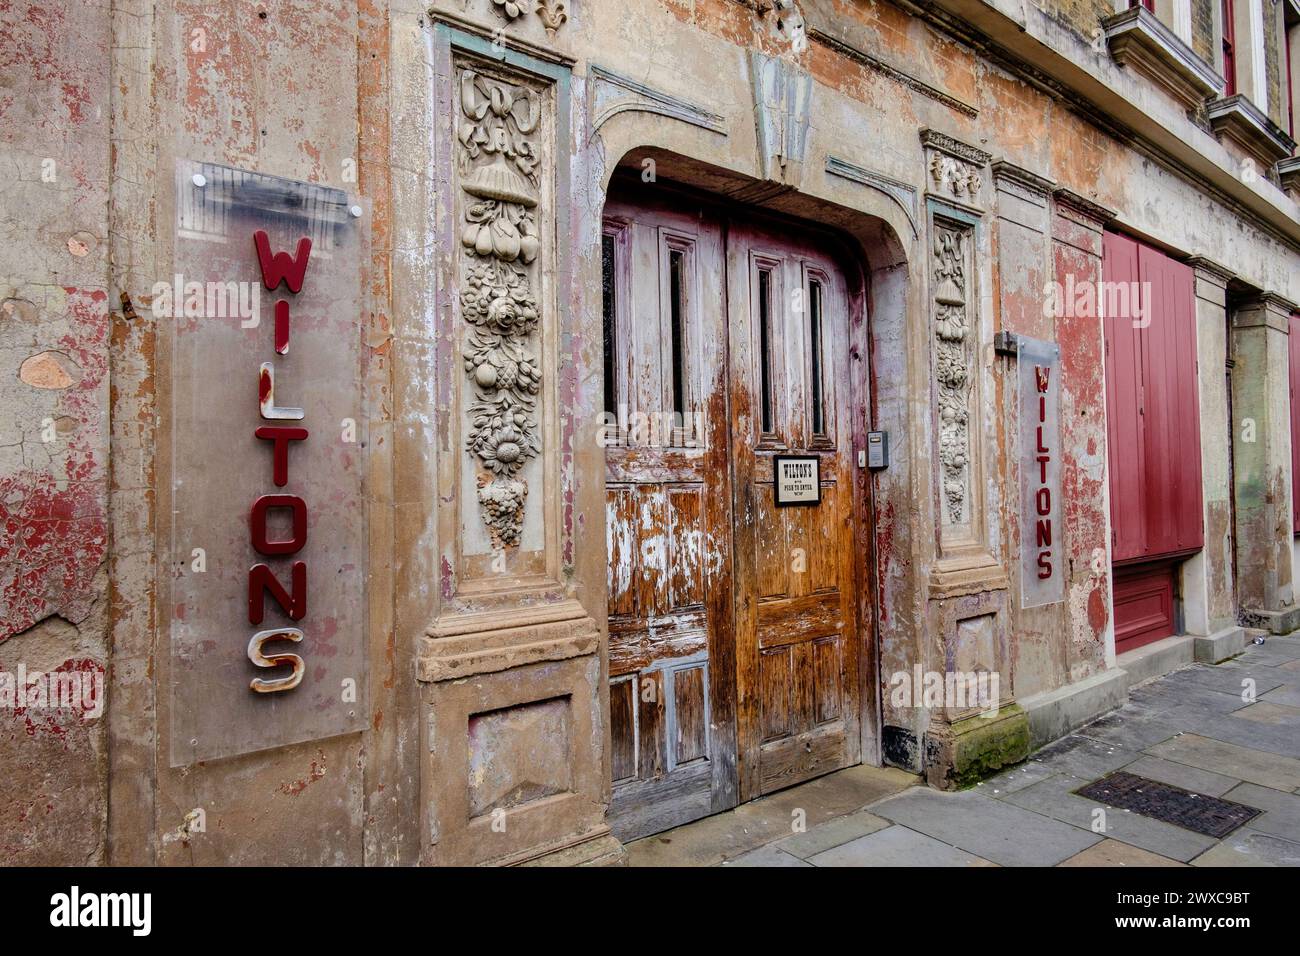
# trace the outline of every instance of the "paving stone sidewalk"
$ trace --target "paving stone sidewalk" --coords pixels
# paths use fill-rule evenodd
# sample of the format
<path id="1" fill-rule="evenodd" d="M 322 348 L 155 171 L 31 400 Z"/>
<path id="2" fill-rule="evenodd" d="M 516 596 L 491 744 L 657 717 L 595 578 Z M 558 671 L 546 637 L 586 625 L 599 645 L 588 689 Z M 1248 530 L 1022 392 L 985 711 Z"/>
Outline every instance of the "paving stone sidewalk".
<path id="1" fill-rule="evenodd" d="M 964 792 L 943 793 L 920 786 L 917 777 L 891 768 L 856 767 L 786 790 L 725 813 L 632 843 L 628 848 L 630 865 L 837 866 L 1300 866 L 1300 637 L 1273 637 L 1220 666 L 1192 665 L 1133 689 L 1125 706 L 1032 755 L 1027 762 Z M 1073 791 L 1120 769 L 1135 775 L 1259 809 L 1262 813 L 1221 839 L 1115 807 L 1105 807 L 1105 833 L 1093 832 L 1094 813 L 1102 805 Z M 792 834 L 792 821 L 802 810 L 807 830 Z M 1254 681 L 1254 701 L 1242 695 L 1246 679 Z"/>

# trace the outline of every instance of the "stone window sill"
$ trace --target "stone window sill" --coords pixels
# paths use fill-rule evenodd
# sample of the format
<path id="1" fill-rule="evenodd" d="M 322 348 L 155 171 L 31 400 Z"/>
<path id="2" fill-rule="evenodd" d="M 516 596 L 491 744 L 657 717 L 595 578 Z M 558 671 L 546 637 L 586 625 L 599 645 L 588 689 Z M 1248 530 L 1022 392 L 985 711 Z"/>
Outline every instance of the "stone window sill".
<path id="1" fill-rule="evenodd" d="M 1188 109 L 1196 109 L 1207 99 L 1221 95 L 1225 85 L 1224 80 L 1160 20 L 1143 6 L 1138 5 L 1103 19 L 1102 24 L 1112 56 L 1119 63 L 1142 73 L 1167 91 Z"/>
<path id="2" fill-rule="evenodd" d="M 1277 172 L 1283 189 L 1300 192 L 1300 156 L 1294 156 L 1277 162 Z M 1300 535 L 1299 530 L 1296 535 Z"/>
<path id="3" fill-rule="evenodd" d="M 1258 160 L 1266 170 L 1276 162 L 1290 156 L 1296 145 L 1292 139 L 1266 116 L 1244 94 L 1237 94 L 1208 104 L 1207 114 L 1215 133 L 1234 142 L 1249 155 Z"/>

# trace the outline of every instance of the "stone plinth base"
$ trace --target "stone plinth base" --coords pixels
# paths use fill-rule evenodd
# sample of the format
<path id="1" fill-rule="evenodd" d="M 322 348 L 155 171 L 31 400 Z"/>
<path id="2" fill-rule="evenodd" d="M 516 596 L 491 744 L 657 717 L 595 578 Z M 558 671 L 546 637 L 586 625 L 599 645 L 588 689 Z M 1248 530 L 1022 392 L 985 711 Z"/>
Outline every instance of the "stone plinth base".
<path id="1" fill-rule="evenodd" d="M 964 788 L 1024 760 L 1030 752 L 1030 725 L 1028 716 L 1019 704 L 1001 707 L 995 716 L 972 716 L 928 732 L 925 736 L 924 773 L 928 784 L 939 789 L 950 790 Z"/>

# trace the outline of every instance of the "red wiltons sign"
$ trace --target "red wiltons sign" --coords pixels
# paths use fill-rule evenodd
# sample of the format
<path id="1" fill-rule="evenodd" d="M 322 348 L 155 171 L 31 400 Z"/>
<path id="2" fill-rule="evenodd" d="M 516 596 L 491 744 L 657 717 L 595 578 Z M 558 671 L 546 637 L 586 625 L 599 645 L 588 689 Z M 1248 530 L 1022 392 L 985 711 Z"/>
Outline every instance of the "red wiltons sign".
<path id="1" fill-rule="evenodd" d="M 1036 446 L 1034 450 L 1037 469 L 1030 469 L 1037 472 L 1034 494 L 1034 512 L 1037 579 L 1044 580 L 1051 578 L 1057 571 L 1058 560 L 1053 554 L 1053 512 L 1052 489 L 1048 481 L 1048 468 L 1055 462 L 1056 450 L 1044 431 L 1047 426 L 1046 406 L 1051 370 L 1050 366 L 1034 365 L 1034 378 L 1036 387 L 1037 421 L 1035 432 Z"/>
<path id="2" fill-rule="evenodd" d="M 290 494 L 272 494 L 259 497 L 253 504 L 250 516 L 251 545 L 260 555 L 280 557 L 299 554 L 307 542 L 308 510 L 303 497 Z M 265 614 L 265 597 L 268 591 L 291 620 L 300 621 L 307 615 L 308 569 L 306 561 L 294 560 L 291 570 L 291 587 L 288 591 L 265 562 L 253 564 L 248 576 L 248 620 L 253 625 L 262 624 Z M 306 666 L 302 657 L 294 653 L 265 651 L 269 642 L 283 640 L 302 642 L 305 634 L 298 627 L 278 627 L 257 631 L 248 642 L 248 657 L 253 664 L 261 668 L 291 667 L 291 674 L 272 678 L 254 677 L 249 684 L 252 690 L 262 693 L 284 692 L 299 686 Z M 299 239 L 296 258 L 285 252 L 271 253 L 268 233 L 258 229 L 253 236 L 264 286 L 273 292 L 283 282 L 292 294 L 301 292 L 311 252 L 311 238 Z M 291 443 L 304 441 L 310 436 L 306 427 L 263 425 L 253 431 L 258 439 L 272 443 L 272 479 L 277 488 L 286 486 L 289 476 L 289 451 Z M 276 405 L 274 361 L 262 362 L 258 378 L 260 417 L 268 421 L 302 421 L 306 415 L 303 408 Z M 292 330 L 289 300 L 281 300 L 275 303 L 274 350 L 277 355 L 288 354 Z M 291 533 L 287 539 L 271 540 L 268 531 L 268 513 L 273 509 L 286 509 L 291 515 Z"/>
<path id="3" fill-rule="evenodd" d="M 1063 599 L 1063 562 L 1064 546 L 1060 504 L 1059 347 L 1053 343 L 1017 336 L 1020 432 L 1021 508 L 1020 512 L 1021 568 L 1021 607 L 1029 607 L 1054 603 Z"/>

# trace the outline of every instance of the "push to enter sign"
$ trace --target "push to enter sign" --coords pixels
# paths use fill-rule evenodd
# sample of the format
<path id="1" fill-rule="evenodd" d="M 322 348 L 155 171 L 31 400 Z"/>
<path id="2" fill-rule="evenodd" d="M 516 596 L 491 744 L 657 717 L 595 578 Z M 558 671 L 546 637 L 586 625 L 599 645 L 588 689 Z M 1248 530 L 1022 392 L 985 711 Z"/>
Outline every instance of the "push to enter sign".
<path id="1" fill-rule="evenodd" d="M 821 499 L 820 486 L 820 459 L 816 456 L 796 456 L 778 455 L 773 457 L 773 477 L 775 505 L 781 507 L 800 505 L 818 505 Z"/>

